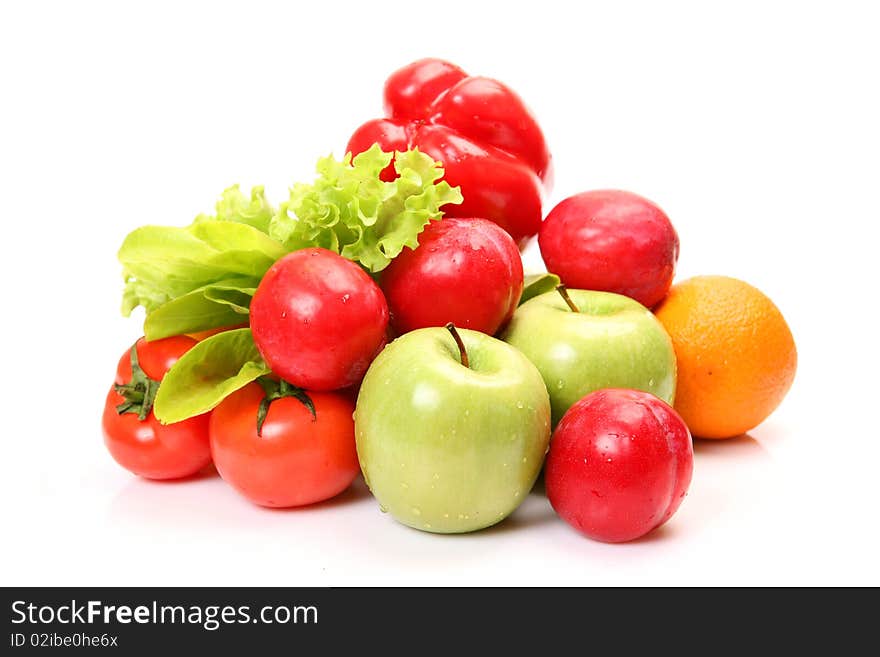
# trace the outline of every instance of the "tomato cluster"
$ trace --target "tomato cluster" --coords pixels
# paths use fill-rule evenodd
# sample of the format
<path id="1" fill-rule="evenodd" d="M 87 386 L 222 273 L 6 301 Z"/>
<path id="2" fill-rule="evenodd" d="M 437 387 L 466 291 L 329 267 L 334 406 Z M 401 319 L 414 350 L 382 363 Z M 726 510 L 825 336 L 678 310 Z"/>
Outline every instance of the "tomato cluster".
<path id="1" fill-rule="evenodd" d="M 285 507 L 314 503 L 336 495 L 348 487 L 359 471 L 353 438 L 353 402 L 349 394 L 305 392 L 271 378 L 248 385 L 234 393 L 212 412 L 170 424 L 163 424 L 154 416 L 151 399 L 165 374 L 178 359 L 197 343 L 189 336 L 177 336 L 148 342 L 142 338 L 120 359 L 115 382 L 107 396 L 102 421 L 105 443 L 113 458 L 126 469 L 145 478 L 159 480 L 183 478 L 197 474 L 213 461 L 222 477 L 255 503 L 272 507 Z"/>

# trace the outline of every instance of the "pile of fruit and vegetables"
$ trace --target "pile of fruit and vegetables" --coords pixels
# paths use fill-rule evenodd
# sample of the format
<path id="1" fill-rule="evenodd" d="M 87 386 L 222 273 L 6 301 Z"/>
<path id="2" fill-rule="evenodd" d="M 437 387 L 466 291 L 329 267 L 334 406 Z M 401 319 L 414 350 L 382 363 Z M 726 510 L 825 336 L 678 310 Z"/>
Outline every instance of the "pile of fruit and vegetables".
<path id="1" fill-rule="evenodd" d="M 342 493 L 361 472 L 380 509 L 407 526 L 435 533 L 469 532 L 496 524 L 515 511 L 543 470 L 547 498 L 562 519 L 590 538 L 614 543 L 635 539 L 668 521 L 687 494 L 693 470 L 692 437 L 722 439 L 740 435 L 762 422 L 781 401 L 795 377 L 796 353 L 791 333 L 777 307 L 761 291 L 735 278 L 702 275 L 673 285 L 680 239 L 662 208 L 633 192 L 593 190 L 570 196 L 544 215 L 542 203 L 552 184 L 551 156 L 539 125 L 520 97 L 498 80 L 474 76 L 445 61 L 426 58 L 392 73 L 384 87 L 385 118 L 369 120 L 354 131 L 342 160 L 322 158 L 313 181 L 295 184 L 276 208 L 258 186 L 246 194 L 236 185 L 223 192 L 212 215 L 199 215 L 186 227 L 147 225 L 130 232 L 118 252 L 124 275 L 123 314 L 144 308 L 143 336 L 123 354 L 102 415 L 105 444 L 119 465 L 149 480 L 185 478 L 211 466 L 244 497 L 261 506 L 286 507 L 313 504 Z M 547 272 L 524 276 L 520 251 L 535 234 Z"/>

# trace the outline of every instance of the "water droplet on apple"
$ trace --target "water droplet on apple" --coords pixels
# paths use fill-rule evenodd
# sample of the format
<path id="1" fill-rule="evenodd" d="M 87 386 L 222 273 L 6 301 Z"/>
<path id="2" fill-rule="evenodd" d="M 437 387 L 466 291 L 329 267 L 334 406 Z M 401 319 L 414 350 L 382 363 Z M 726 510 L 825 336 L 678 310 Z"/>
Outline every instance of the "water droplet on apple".
<path id="1" fill-rule="evenodd" d="M 440 478 L 440 477 L 439 473 L 434 473 L 433 475 L 433 479 L 435 480 L 439 480 Z"/>
<path id="2" fill-rule="evenodd" d="M 607 462 L 610 463 L 612 463 L 612 458 L 607 458 Z"/>
<path id="3" fill-rule="evenodd" d="M 655 379 L 651 378 L 648 383 L 649 386 L 654 386 L 655 381 L 653 380 Z"/>
<path id="4" fill-rule="evenodd" d="M 282 319 L 285 319 L 287 315 L 287 313 L 286 311 L 282 311 L 281 316 Z"/>
<path id="5" fill-rule="evenodd" d="M 525 455 L 522 459 L 522 463 L 527 463 L 528 460 L 526 456 Z"/>
<path id="6" fill-rule="evenodd" d="M 383 505 L 380 504 L 379 509 L 381 513 L 387 513 L 388 511 L 387 507 Z"/>
<path id="7" fill-rule="evenodd" d="M 347 302 L 350 298 L 350 294 L 347 293 L 342 296 L 341 300 L 343 304 L 346 304 Z"/>
<path id="8" fill-rule="evenodd" d="M 401 483 L 401 488 L 405 490 L 409 488 L 408 484 L 404 482 Z"/>
<path id="9" fill-rule="evenodd" d="M 561 379 L 557 381 L 556 387 L 561 390 L 564 386 L 564 382 Z"/>
<path id="10" fill-rule="evenodd" d="M 450 517 L 449 514 L 450 513 L 444 513 L 443 516 L 446 520 L 447 519 Z"/>
<path id="11" fill-rule="evenodd" d="M 467 409 L 464 411 L 464 415 L 466 416 L 469 416 L 470 412 L 469 409 Z"/>
<path id="12" fill-rule="evenodd" d="M 516 403 L 516 407 L 519 409 L 523 409 L 524 407 L 524 403 L 521 401 L 517 401 Z"/>
<path id="13" fill-rule="evenodd" d="M 425 529 L 431 529 L 432 527 L 433 526 L 429 523 L 426 523 L 423 525 Z"/>
<path id="14" fill-rule="evenodd" d="M 388 379 L 386 379 L 384 383 L 386 384 L 384 385 L 389 385 L 391 381 L 389 377 Z"/>
<path id="15" fill-rule="evenodd" d="M 517 498 L 520 496 L 520 491 L 518 490 L 517 489 L 514 493 L 514 497 Z"/>
<path id="16" fill-rule="evenodd" d="M 412 509 L 411 510 L 414 515 L 419 516 L 421 515 L 421 511 L 419 507 L 412 507 Z"/>

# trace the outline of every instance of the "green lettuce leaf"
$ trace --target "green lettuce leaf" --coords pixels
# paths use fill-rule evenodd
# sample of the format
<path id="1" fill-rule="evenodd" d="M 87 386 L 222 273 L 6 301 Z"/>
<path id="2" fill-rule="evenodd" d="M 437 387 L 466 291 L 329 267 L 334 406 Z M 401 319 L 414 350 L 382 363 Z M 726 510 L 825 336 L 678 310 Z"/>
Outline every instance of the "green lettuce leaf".
<path id="1" fill-rule="evenodd" d="M 176 335 L 247 323 L 250 301 L 256 289 L 253 285 L 253 279 L 247 278 L 225 280 L 204 286 L 160 305 L 147 315 L 144 324 L 144 334 L 147 340 L 155 340 Z"/>
<path id="2" fill-rule="evenodd" d="M 226 397 L 249 383 L 270 372 L 255 346 L 250 329 L 244 328 L 219 333 L 200 342 L 184 354 L 165 375 L 159 387 L 153 408 L 156 417 L 164 424 L 178 422 L 212 410 Z"/>
<path id="3" fill-rule="evenodd" d="M 289 200 L 282 204 L 269 226 L 269 235 L 282 243 L 290 251 L 318 245 L 359 263 L 371 272 L 382 271 L 406 246 L 417 248 L 419 235 L 429 221 L 441 219 L 443 213 L 440 208 L 446 204 L 462 203 L 461 191 L 440 180 L 445 172 L 440 164 L 416 149 L 395 154 L 383 152 L 377 144 L 353 158 L 348 153 L 341 162 L 331 157 L 322 158 L 317 165 L 318 179 L 312 184 L 296 184 L 291 190 Z M 392 161 L 399 177 L 391 182 L 380 181 L 379 174 Z"/>
<path id="4" fill-rule="evenodd" d="M 530 299 L 541 294 L 554 290 L 560 283 L 560 279 L 556 274 L 544 273 L 526 275 L 524 278 L 524 288 L 519 303 L 521 305 Z"/>
<path id="5" fill-rule="evenodd" d="M 441 181 L 444 169 L 430 157 L 415 150 L 399 153 L 383 153 L 378 145 L 352 159 L 348 154 L 341 162 L 327 156 L 317 164 L 318 178 L 311 184 L 297 184 L 292 188 L 289 199 L 276 213 L 265 197 L 262 187 L 253 187 L 248 198 L 237 185 L 225 189 L 215 206 L 215 215 L 201 214 L 187 227 L 144 226 L 129 233 L 118 252 L 125 282 L 122 311 L 127 317 L 138 306 L 146 310 L 144 332 L 148 340 L 245 323 L 252 296 L 270 265 L 290 251 L 318 245 L 359 263 L 372 272 L 380 271 L 407 246 L 417 248 L 419 235 L 429 221 L 442 218 L 442 205 L 462 202 L 460 191 Z M 392 182 L 381 181 L 380 175 L 394 157 L 398 178 Z"/>
<path id="6" fill-rule="evenodd" d="M 200 215 L 196 218 L 195 222 L 210 221 L 228 221 L 250 225 L 264 233 L 268 233 L 269 225 L 275 211 L 266 199 L 263 186 L 252 187 L 249 199 L 244 195 L 237 184 L 225 189 L 215 206 L 215 215 Z"/>
<path id="7" fill-rule="evenodd" d="M 254 289 L 269 267 L 286 252 L 282 245 L 251 225 L 229 221 L 214 221 L 200 220 L 187 227 L 146 226 L 136 229 L 126 237 L 118 254 L 123 270 L 125 282 L 122 311 L 127 317 L 136 306 L 143 306 L 148 314 L 170 301 L 189 294 L 206 286 L 235 278 L 240 280 L 239 289 Z"/>

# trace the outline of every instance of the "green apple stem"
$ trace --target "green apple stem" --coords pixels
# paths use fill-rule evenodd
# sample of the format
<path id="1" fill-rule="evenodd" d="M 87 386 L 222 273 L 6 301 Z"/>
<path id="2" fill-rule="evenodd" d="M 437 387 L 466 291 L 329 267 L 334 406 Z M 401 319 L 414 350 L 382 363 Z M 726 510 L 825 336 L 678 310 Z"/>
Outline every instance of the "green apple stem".
<path id="1" fill-rule="evenodd" d="M 556 287 L 557 291 L 562 297 L 571 310 L 576 313 L 579 313 L 580 311 L 569 295 L 566 286 L 563 284 L 561 284 Z"/>
<path id="2" fill-rule="evenodd" d="M 469 368 L 469 361 L 467 352 L 464 344 L 455 326 L 452 322 L 446 324 L 445 328 L 450 332 L 458 347 L 460 354 L 461 363 L 464 367 Z"/>

